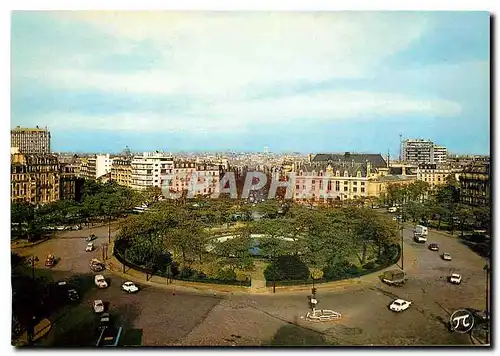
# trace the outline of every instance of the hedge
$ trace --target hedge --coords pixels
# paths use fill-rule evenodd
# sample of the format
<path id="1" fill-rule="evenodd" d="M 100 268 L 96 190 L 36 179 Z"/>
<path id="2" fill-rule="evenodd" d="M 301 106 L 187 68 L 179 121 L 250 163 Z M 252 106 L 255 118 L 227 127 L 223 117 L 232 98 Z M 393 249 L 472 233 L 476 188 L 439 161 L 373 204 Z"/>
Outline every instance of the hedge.
<path id="1" fill-rule="evenodd" d="M 115 244 L 113 251 L 113 254 L 118 261 L 124 265 L 128 267 L 143 273 L 163 277 L 167 277 L 173 280 L 185 281 L 189 282 L 208 283 L 216 284 L 235 285 L 249 287 L 251 286 L 251 280 L 249 279 L 244 281 L 232 280 L 225 280 L 209 278 L 189 277 L 184 278 L 179 276 L 168 276 L 165 272 L 159 271 L 154 271 L 153 269 L 138 265 L 132 262 L 125 259 L 123 252 L 124 252 L 121 244 L 117 241 Z"/>
<path id="2" fill-rule="evenodd" d="M 401 247 L 398 245 L 393 245 L 397 252 L 394 257 L 384 264 L 378 266 L 371 269 L 360 269 L 358 273 L 354 274 L 346 274 L 339 278 L 333 278 L 329 279 L 325 278 L 317 279 L 314 280 L 314 284 L 318 284 L 336 281 L 360 277 L 364 275 L 376 272 L 381 270 L 390 266 L 398 261 L 401 253 Z M 271 287 L 275 284 L 277 286 L 307 285 L 313 285 L 313 280 L 309 278 L 305 280 L 286 280 L 278 281 L 266 280 L 266 287 Z"/>

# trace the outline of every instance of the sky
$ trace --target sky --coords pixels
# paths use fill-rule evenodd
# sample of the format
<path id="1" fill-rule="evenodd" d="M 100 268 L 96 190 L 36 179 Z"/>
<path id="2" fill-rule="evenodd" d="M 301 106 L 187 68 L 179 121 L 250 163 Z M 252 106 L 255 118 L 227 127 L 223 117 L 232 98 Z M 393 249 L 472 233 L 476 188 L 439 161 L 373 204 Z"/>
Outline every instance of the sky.
<path id="1" fill-rule="evenodd" d="M 490 154 L 490 15 L 486 12 L 129 12 L 38 12 L 14 11 L 12 15 L 11 54 L 11 127 L 48 127 L 52 133 L 52 151 L 95 152 L 120 152 L 126 145 L 133 151 L 158 150 L 171 151 L 262 151 L 266 145 L 271 152 L 361 152 L 399 155 L 399 137 L 430 139 L 456 153 Z"/>

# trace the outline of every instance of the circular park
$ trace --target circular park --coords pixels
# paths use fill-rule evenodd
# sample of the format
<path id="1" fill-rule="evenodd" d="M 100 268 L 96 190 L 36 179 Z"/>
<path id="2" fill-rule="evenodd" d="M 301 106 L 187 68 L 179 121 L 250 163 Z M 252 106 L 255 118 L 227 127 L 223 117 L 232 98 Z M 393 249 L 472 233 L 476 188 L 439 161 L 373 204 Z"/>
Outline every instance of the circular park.
<path id="1" fill-rule="evenodd" d="M 159 201 L 147 212 L 127 218 L 121 225 L 114 246 L 115 257 L 126 266 L 149 274 L 180 280 L 207 283 L 236 285 L 250 287 L 252 276 L 264 280 L 266 286 L 300 285 L 327 282 L 350 278 L 377 271 L 393 264 L 399 259 L 398 226 L 393 220 L 368 208 L 351 206 L 334 208 L 312 208 L 297 204 L 283 204 L 271 199 L 255 206 L 231 200 L 219 199 L 200 202 L 186 202 L 182 204 L 172 201 Z"/>

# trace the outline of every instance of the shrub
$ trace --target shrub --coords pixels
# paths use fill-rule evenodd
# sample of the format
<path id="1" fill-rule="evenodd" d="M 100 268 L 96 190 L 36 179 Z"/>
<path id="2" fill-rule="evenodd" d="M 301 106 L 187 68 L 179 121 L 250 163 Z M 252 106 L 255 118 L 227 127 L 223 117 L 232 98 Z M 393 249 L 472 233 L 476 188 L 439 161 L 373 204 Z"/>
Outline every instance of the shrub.
<path id="1" fill-rule="evenodd" d="M 217 279 L 222 280 L 227 280 L 231 281 L 236 280 L 236 274 L 233 270 L 227 269 L 221 269 L 217 272 L 216 277 Z"/>
<path id="2" fill-rule="evenodd" d="M 376 266 L 377 265 L 373 262 L 369 262 L 367 263 L 362 266 L 364 268 L 362 269 L 369 270 L 374 269 Z"/>
<path id="3" fill-rule="evenodd" d="M 309 270 L 306 264 L 300 260 L 299 256 L 291 255 L 287 255 L 285 256 L 280 256 L 269 264 L 264 272 L 265 280 L 305 280 L 309 278 L 310 274 Z"/>
<path id="4" fill-rule="evenodd" d="M 196 275 L 196 271 L 188 267 L 183 267 L 180 272 L 179 277 L 182 278 L 191 278 L 195 276 Z"/>
<path id="5" fill-rule="evenodd" d="M 355 275 L 359 273 L 360 271 L 358 267 L 352 264 L 347 261 L 342 261 L 338 262 L 335 262 L 328 265 L 323 269 L 324 278 L 330 280 L 339 279 L 343 277 Z"/>

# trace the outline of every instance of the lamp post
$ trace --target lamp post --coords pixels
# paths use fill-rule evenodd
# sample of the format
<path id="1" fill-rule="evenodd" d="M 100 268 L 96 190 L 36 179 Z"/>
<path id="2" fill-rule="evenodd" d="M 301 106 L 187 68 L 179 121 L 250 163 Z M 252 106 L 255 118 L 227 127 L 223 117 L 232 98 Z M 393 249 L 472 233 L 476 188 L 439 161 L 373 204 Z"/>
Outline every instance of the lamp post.
<path id="1" fill-rule="evenodd" d="M 483 269 L 486 272 L 485 293 L 486 320 L 488 327 L 486 335 L 486 344 L 489 344 L 490 323 L 489 314 L 489 279 L 490 269 L 491 271 L 489 264 L 486 264 Z"/>
<path id="2" fill-rule="evenodd" d="M 33 255 L 27 260 L 31 263 L 32 271 L 32 298 L 35 298 L 35 263 L 39 261 L 38 257 Z M 34 333 L 34 321 L 37 315 L 33 315 L 33 316 L 30 320 L 27 332 L 27 339 L 28 345 L 31 345 L 33 341 Z M 32 305 L 35 305 L 34 300 Z"/>

